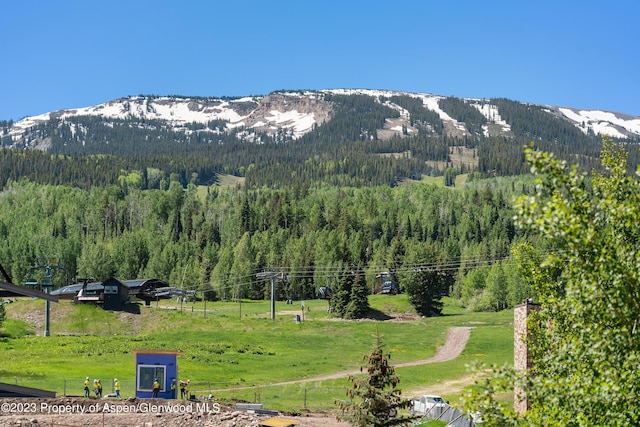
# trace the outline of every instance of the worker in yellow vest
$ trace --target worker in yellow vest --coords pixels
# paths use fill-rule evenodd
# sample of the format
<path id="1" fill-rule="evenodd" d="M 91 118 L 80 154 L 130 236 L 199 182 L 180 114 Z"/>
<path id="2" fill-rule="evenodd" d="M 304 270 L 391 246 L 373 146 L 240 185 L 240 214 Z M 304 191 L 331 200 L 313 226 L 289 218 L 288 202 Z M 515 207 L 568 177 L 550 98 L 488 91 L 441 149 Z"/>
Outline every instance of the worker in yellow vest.
<path id="1" fill-rule="evenodd" d="M 90 396 L 90 387 L 89 389 L 90 384 L 89 377 L 86 377 L 84 383 L 84 396 L 85 398 L 89 398 Z"/>
<path id="2" fill-rule="evenodd" d="M 189 379 L 187 380 L 180 380 L 180 385 L 181 399 L 184 399 L 188 392 L 187 389 L 189 385 L 190 381 Z"/>
<path id="3" fill-rule="evenodd" d="M 160 384 L 158 380 L 159 379 L 155 379 L 152 386 L 152 397 L 157 399 L 160 388 Z"/>
<path id="4" fill-rule="evenodd" d="M 115 389 L 116 398 L 120 398 L 121 397 L 120 394 L 121 386 L 119 381 L 116 377 L 114 380 L 114 391 Z"/>

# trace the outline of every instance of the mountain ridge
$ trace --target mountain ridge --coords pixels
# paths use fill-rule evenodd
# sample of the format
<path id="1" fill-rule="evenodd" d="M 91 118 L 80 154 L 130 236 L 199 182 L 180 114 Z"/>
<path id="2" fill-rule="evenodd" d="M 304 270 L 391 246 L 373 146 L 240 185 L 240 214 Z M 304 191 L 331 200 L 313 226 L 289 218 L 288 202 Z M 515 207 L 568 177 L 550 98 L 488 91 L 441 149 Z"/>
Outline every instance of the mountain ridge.
<path id="1" fill-rule="evenodd" d="M 443 176 L 447 185 L 452 185 L 457 174 L 472 174 L 471 178 L 526 174 L 529 170 L 522 151 L 532 143 L 538 149 L 554 153 L 561 159 L 589 170 L 600 167 L 601 134 L 605 133 L 624 145 L 629 154 L 628 168 L 633 171 L 640 162 L 640 118 L 613 112 L 527 104 L 502 98 L 486 99 L 446 97 L 432 94 L 362 89 L 333 89 L 320 91 L 279 91 L 259 96 L 214 98 L 146 95 L 124 97 L 94 106 L 57 111 L 27 118 L 17 123 L 0 121 L 0 184 L 25 179 L 54 184 L 69 184 L 82 187 L 117 184 L 140 177 L 140 188 L 163 188 L 174 179 L 182 184 L 213 185 L 225 174 L 241 178 L 247 188 L 324 185 L 354 186 L 399 185 L 407 179 L 421 179 L 426 176 Z"/>
<path id="2" fill-rule="evenodd" d="M 432 94 L 385 90 L 361 89 L 328 89 L 319 91 L 305 90 L 278 91 L 265 95 L 238 97 L 217 97 L 137 95 L 123 97 L 92 106 L 54 111 L 35 116 L 26 117 L 4 129 L 3 146 L 39 148 L 46 151 L 49 147 L 45 138 L 25 138 L 30 129 L 53 120 L 64 122 L 76 117 L 85 116 L 101 117 L 108 120 L 120 120 L 163 121 L 169 124 L 172 130 L 180 132 L 207 132 L 211 134 L 233 131 L 246 140 L 260 142 L 260 134 L 272 136 L 280 135 L 281 139 L 298 139 L 332 118 L 336 108 L 332 102 L 325 100 L 329 96 L 340 96 L 362 95 L 374 97 L 378 102 L 398 111 L 399 117 L 394 120 L 389 119 L 379 131 L 382 138 L 417 132 L 407 109 L 389 100 L 393 97 L 411 97 L 421 101 L 424 108 L 438 115 L 444 124 L 447 135 L 461 137 L 470 135 L 464 123 L 452 117 L 439 106 L 439 102 L 449 97 Z M 539 107 L 579 128 L 583 133 L 606 134 L 618 138 L 640 137 L 640 117 L 617 112 L 545 105 L 518 103 L 523 105 Z M 500 109 L 494 104 L 497 99 L 457 98 L 477 109 L 488 121 L 483 130 L 485 136 L 508 135 L 511 131 L 510 125 L 502 119 Z M 194 130 L 192 124 L 208 125 Z"/>

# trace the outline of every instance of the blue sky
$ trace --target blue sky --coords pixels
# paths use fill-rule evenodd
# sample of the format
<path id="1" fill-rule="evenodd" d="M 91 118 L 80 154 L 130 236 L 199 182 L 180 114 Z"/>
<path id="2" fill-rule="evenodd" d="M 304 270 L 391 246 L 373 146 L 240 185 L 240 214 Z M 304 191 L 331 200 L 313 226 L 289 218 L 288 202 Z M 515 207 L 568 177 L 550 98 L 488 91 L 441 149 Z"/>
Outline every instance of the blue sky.
<path id="1" fill-rule="evenodd" d="M 395 0 L 391 1 L 308 0 L 282 1 L 190 1 L 5 0 L 0 11 L 0 120 L 17 119 L 56 110 L 93 105 L 132 94 L 219 96 L 262 95 L 279 89 L 320 89 L 353 88 L 384 89 L 478 98 L 504 97 L 523 102 L 620 112 L 640 116 L 640 0 L 466 1 Z"/>

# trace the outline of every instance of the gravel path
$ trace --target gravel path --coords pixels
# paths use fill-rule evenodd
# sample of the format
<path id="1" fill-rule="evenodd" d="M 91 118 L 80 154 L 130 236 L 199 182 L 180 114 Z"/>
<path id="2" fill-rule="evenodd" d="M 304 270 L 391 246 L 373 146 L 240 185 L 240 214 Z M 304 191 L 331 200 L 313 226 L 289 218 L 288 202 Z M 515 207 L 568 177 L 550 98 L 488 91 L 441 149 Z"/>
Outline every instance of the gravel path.
<path id="1" fill-rule="evenodd" d="M 395 368 L 450 361 L 458 357 L 464 349 L 469 338 L 472 327 L 451 327 L 449 331 L 445 344 L 437 350 L 435 355 L 430 358 L 408 362 L 393 364 Z M 338 373 L 324 375 L 316 377 L 270 384 L 275 386 L 311 382 L 345 378 L 350 375 L 357 375 L 362 372 L 359 370 L 346 371 Z"/>

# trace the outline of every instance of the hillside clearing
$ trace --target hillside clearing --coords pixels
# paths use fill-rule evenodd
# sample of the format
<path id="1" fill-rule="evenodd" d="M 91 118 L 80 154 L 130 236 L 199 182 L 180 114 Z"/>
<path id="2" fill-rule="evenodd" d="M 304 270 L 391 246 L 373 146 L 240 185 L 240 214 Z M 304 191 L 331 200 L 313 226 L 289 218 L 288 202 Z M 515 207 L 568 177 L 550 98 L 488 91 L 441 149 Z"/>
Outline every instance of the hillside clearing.
<path id="1" fill-rule="evenodd" d="M 191 379 L 194 393 L 205 396 L 212 393 L 225 401 L 233 400 L 260 401 L 271 407 L 287 411 L 296 411 L 303 407 L 318 411 L 334 411 L 333 399 L 340 397 L 348 386 L 347 375 L 360 373 L 362 358 L 372 347 L 376 334 L 380 335 L 401 380 L 403 390 L 420 391 L 436 386 L 451 384 L 449 391 L 439 393 L 453 402 L 463 394 L 462 387 L 469 384 L 467 366 L 478 362 L 513 363 L 512 313 L 468 313 L 459 307 L 446 303 L 444 317 L 420 318 L 412 313 L 405 295 L 390 296 L 376 295 L 370 297 L 371 306 L 391 320 L 346 321 L 334 318 L 326 311 L 326 300 L 305 300 L 307 311 L 302 322 L 296 323 L 296 311 L 284 302 L 276 302 L 276 320 L 269 319 L 269 301 L 243 301 L 242 305 L 231 302 L 209 302 L 205 308 L 202 302 L 182 306 L 168 300 L 149 307 L 139 306 L 139 313 L 110 312 L 88 305 L 73 305 L 69 300 L 52 305 L 51 337 L 33 336 L 5 339 L 5 362 L 0 370 L 0 381 L 74 394 L 83 377 L 121 379 L 124 398 L 134 395 L 134 349 L 180 349 L 184 354 L 179 358 L 180 376 Z M 24 299 L 8 305 L 5 330 L 28 331 L 41 336 L 44 302 Z"/>

